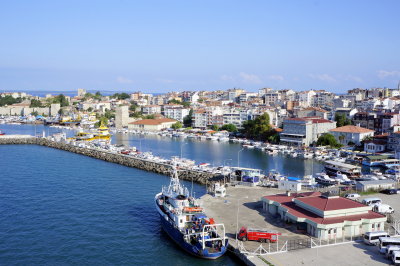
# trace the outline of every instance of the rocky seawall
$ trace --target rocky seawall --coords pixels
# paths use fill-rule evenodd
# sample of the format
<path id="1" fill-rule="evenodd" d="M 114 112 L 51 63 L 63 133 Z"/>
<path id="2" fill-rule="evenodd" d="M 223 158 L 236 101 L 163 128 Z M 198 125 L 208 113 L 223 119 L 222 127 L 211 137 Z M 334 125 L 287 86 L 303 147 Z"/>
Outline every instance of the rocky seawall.
<path id="1" fill-rule="evenodd" d="M 32 144 L 44 146 L 67 151 L 91 157 L 109 162 L 115 163 L 130 167 L 165 175 L 170 175 L 172 170 L 170 165 L 133 157 L 126 155 L 106 151 L 83 147 L 80 147 L 65 143 L 52 141 L 45 138 L 23 137 L 9 137 L 5 138 L 0 138 L 0 145 L 25 144 Z M 178 173 L 180 179 L 191 181 L 202 184 L 206 184 L 212 182 L 211 180 L 217 176 L 213 174 L 199 171 L 189 170 L 180 170 Z"/>

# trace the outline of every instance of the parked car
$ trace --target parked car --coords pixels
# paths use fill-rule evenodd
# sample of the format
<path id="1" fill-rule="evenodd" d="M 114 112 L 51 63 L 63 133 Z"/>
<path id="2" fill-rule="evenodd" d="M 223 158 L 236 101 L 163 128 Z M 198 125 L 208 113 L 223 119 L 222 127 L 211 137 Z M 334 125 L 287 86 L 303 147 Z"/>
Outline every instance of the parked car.
<path id="1" fill-rule="evenodd" d="M 385 189 L 381 191 L 380 192 L 380 193 L 389 194 L 389 195 L 396 194 L 397 194 L 397 189 Z"/>
<path id="2" fill-rule="evenodd" d="M 383 201 L 379 198 L 366 198 L 362 200 L 362 204 L 366 205 L 371 206 L 379 204 L 383 203 L 381 202 Z"/>
<path id="3" fill-rule="evenodd" d="M 374 205 L 373 207 L 373 211 L 383 214 L 390 214 L 394 213 L 394 210 L 390 205 L 386 204 L 377 204 L 379 205 Z"/>
<path id="4" fill-rule="evenodd" d="M 355 199 L 360 198 L 360 195 L 356 193 L 352 193 L 350 194 L 345 194 L 345 196 L 343 197 L 350 199 Z"/>

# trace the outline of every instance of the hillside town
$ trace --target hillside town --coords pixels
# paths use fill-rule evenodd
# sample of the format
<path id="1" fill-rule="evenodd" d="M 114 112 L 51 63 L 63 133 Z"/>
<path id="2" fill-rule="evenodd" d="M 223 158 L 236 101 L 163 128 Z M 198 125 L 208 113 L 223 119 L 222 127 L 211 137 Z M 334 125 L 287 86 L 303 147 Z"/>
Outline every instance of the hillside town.
<path id="1" fill-rule="evenodd" d="M 40 120 L 50 122 L 87 124 L 92 127 L 100 118 L 119 129 L 150 131 L 157 131 L 169 128 L 203 131 L 227 131 L 235 136 L 258 140 L 263 140 L 293 146 L 312 146 L 318 144 L 318 140 L 324 144 L 323 136 L 333 136 L 335 140 L 330 146 L 355 146 L 367 152 L 378 153 L 389 151 L 398 151 L 400 147 L 400 83 L 398 88 L 380 88 L 364 89 L 358 88 L 350 90 L 345 94 L 337 94 L 324 90 L 311 90 L 305 91 L 261 89 L 257 92 L 247 92 L 242 89 L 231 89 L 224 91 L 187 91 L 153 95 L 148 93 L 137 92 L 129 94 L 125 93 L 117 93 L 104 97 L 100 92 L 90 93 L 83 89 L 78 89 L 77 95 L 73 97 L 62 95 L 47 95 L 43 97 L 33 96 L 23 92 L 0 93 L 0 116 L 5 117 L 13 117 L 21 122 Z M 267 113 L 269 123 L 266 135 L 259 131 L 255 134 L 251 133 L 252 121 Z"/>

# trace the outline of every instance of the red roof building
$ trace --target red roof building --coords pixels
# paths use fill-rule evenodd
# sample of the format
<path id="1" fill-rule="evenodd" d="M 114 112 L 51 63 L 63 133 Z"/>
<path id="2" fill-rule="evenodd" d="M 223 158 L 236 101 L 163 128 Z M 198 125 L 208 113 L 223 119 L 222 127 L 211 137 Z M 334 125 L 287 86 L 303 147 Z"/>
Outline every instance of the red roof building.
<path id="1" fill-rule="evenodd" d="M 364 205 L 356 201 L 337 196 L 322 195 L 318 192 L 280 194 L 262 197 L 264 210 L 273 215 L 279 216 L 283 220 L 289 222 L 296 223 L 307 229 L 307 233 L 312 236 L 324 239 L 328 239 L 355 236 L 359 236 L 366 232 L 384 230 L 384 224 L 386 220 L 386 216 L 380 214 L 372 211 L 372 207 Z"/>

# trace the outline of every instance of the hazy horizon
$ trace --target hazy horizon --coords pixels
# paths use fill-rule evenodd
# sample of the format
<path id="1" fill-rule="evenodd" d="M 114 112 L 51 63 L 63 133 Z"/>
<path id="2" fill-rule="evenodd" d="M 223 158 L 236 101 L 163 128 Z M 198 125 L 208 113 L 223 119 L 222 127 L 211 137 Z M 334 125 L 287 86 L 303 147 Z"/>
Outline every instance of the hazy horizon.
<path id="1" fill-rule="evenodd" d="M 353 88 L 396 87 L 400 79 L 400 37 L 398 33 L 400 2 L 395 0 L 374 1 L 370 0 L 336 1 L 295 0 L 279 1 L 189 1 L 148 1 L 144 2 L 128 1 L 59 1 L 40 0 L 34 1 L 3 2 L 0 12 L 0 31 L 2 38 L 0 45 L 0 91 L 21 90 L 69 90 L 79 88 L 90 90 L 160 92 L 191 90 L 224 90 L 236 87 L 251 91 L 265 87 L 300 90 L 321 89 L 341 93 Z"/>

